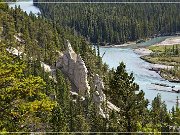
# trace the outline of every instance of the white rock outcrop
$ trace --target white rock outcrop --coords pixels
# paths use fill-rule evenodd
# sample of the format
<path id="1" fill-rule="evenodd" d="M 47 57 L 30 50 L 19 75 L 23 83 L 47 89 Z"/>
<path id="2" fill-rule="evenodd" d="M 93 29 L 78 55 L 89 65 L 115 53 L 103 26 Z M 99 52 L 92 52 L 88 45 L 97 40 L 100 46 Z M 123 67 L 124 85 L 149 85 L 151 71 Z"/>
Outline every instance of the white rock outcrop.
<path id="1" fill-rule="evenodd" d="M 107 109 L 112 110 L 119 111 L 119 108 L 114 105 L 106 99 L 106 95 L 103 93 L 104 87 L 104 83 L 102 79 L 100 78 L 98 74 L 97 73 L 94 77 L 94 86 L 93 101 L 94 101 L 96 105 L 99 110 L 99 114 L 105 118 L 108 118 L 109 117 L 108 112 L 108 110 L 105 111 L 104 107 L 102 107 L 107 105 Z"/>
<path id="2" fill-rule="evenodd" d="M 52 72 L 52 71 L 51 67 L 43 62 L 40 62 L 41 66 L 44 70 L 46 72 Z"/>
<path id="3" fill-rule="evenodd" d="M 95 103 L 99 111 L 99 114 L 105 118 L 108 118 L 109 116 L 103 109 L 103 103 L 105 103 L 106 99 L 106 97 L 104 93 L 103 94 L 104 84 L 103 82 L 97 73 L 94 77 L 94 87 L 93 100 Z"/>
<path id="4" fill-rule="evenodd" d="M 64 53 L 59 53 L 59 58 L 57 62 L 56 63 L 56 67 L 61 69 L 63 72 L 63 73 L 67 75 L 71 81 L 72 82 L 73 82 L 77 89 L 78 94 L 84 97 L 88 95 L 89 95 L 90 88 L 89 84 L 87 80 L 87 69 L 84 62 L 81 57 L 81 56 L 75 53 L 71 46 L 71 45 L 68 40 L 67 41 L 66 45 L 67 49 Z"/>
<path id="5" fill-rule="evenodd" d="M 101 79 L 97 73 L 94 77 L 94 86 L 95 92 L 93 94 L 93 98 L 94 102 L 97 102 L 95 103 L 100 104 L 106 100 L 106 97 L 104 93 L 103 92 L 104 88 L 104 84 L 102 80 Z"/>
<path id="6" fill-rule="evenodd" d="M 89 90 L 90 92 L 90 87 L 87 78 L 87 72 L 88 72 L 85 64 L 83 60 L 80 55 L 76 54 L 72 48 L 71 45 L 67 39 L 66 47 L 68 47 L 64 53 L 59 52 L 59 58 L 56 63 L 56 68 L 60 68 L 64 74 L 68 76 L 72 84 L 76 86 L 76 90 L 71 91 L 71 95 L 73 96 L 73 99 L 75 102 L 79 95 L 81 97 L 81 101 L 84 101 L 86 96 L 88 96 L 90 95 Z M 93 90 L 94 88 L 93 97 L 93 101 L 96 105 L 99 111 L 99 114 L 105 118 L 107 118 L 109 117 L 108 113 L 108 110 L 113 110 L 118 111 L 120 109 L 111 103 L 112 102 L 106 101 L 106 96 L 103 92 L 104 88 L 104 84 L 102 79 L 100 78 L 98 74 L 97 74 L 95 75 L 94 76 L 94 83 Z M 108 109 L 107 111 L 107 108 L 105 112 L 105 106 L 107 104 Z"/>
<path id="7" fill-rule="evenodd" d="M 12 47 L 10 48 L 5 49 L 10 53 L 16 56 L 18 56 L 22 55 L 23 52 L 22 52 L 15 48 Z"/>

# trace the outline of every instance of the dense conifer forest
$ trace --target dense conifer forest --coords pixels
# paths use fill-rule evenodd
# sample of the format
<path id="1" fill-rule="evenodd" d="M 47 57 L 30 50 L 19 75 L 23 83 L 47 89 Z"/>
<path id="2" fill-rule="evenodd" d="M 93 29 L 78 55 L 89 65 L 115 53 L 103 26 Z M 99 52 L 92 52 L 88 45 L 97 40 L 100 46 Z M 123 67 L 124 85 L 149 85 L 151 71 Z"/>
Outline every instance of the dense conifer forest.
<path id="1" fill-rule="evenodd" d="M 98 41 L 102 41 L 118 43 L 116 37 L 112 36 L 102 38 L 100 33 L 96 33 L 98 37 L 94 36 L 94 30 L 104 30 L 97 23 L 102 23 L 100 18 L 105 18 L 101 13 L 97 16 L 100 20 L 94 20 L 96 23 L 91 24 L 94 29 L 84 24 L 83 20 L 77 20 L 70 15 L 70 12 L 83 17 L 81 13 L 77 14 L 78 10 L 86 16 L 84 20 L 88 21 L 86 12 L 83 11 L 85 9 L 89 11 L 88 7 L 80 5 L 76 7 L 71 6 L 72 11 L 69 10 L 69 5 L 64 6 L 60 5 L 56 8 L 50 6 L 54 5 L 37 5 L 43 9 L 43 15 L 36 16 L 33 14 L 28 15 L 18 7 L 11 9 L 4 3 L 0 3 L 0 132 L 4 133 L 9 132 L 179 132 L 180 120 L 180 111 L 178 102 L 169 112 L 166 108 L 166 104 L 161 99 L 160 94 L 153 100 L 150 108 L 148 108 L 149 101 L 144 98 L 144 93 L 134 81 L 133 74 L 127 74 L 125 63 L 120 63 L 116 69 L 110 70 L 107 65 L 102 63 L 101 57 L 97 55 L 90 42 L 85 38 L 86 27 L 93 31 L 92 33 L 88 33 L 88 37 L 94 42 Z M 108 118 L 104 118 L 99 114 L 96 106 L 92 100 L 92 95 L 86 98 L 87 101 L 85 105 L 79 98 L 75 103 L 70 95 L 70 90 L 72 90 L 72 85 L 69 79 L 64 75 L 60 69 L 56 69 L 56 81 L 50 78 L 41 66 L 41 61 L 54 67 L 58 58 L 58 52 L 62 52 L 66 49 L 65 42 L 68 39 L 76 53 L 81 55 L 87 67 L 88 73 L 88 80 L 92 86 L 92 75 L 97 73 L 102 77 L 105 84 L 104 91 L 108 99 L 119 108 L 119 111 L 111 110 Z M 166 23 L 167 27 L 163 24 L 160 30 L 165 33 L 174 32 L 179 29 L 178 25 L 169 27 L 170 24 Z M 113 34 L 118 26 L 110 24 L 112 19 L 118 19 L 116 16 L 109 18 L 111 16 L 106 15 L 108 20 L 106 25 L 114 26 Z M 149 35 L 145 35 L 141 30 L 142 35 L 131 37 L 130 40 L 134 40 L 144 36 L 146 37 L 155 33 L 150 30 Z M 20 50 L 18 56 L 14 55 L 8 51 L 13 48 Z M 108 8 L 108 4 L 101 8 L 103 10 L 107 9 L 110 12 L 114 12 Z M 100 9 L 99 5 L 93 5 L 92 9 Z M 125 35 L 121 42 L 129 39 Z M 54 17 L 50 18 L 52 12 L 51 9 L 55 9 L 53 12 Z M 79 30 L 73 27 L 75 21 Z M 125 28 L 127 24 L 119 22 Z M 121 8 L 116 7 L 114 13 L 116 9 L 120 12 Z M 57 9 L 63 9 L 62 13 Z M 126 33 L 125 29 L 120 32 Z M 82 12 L 78 9 L 82 7 Z M 107 108 L 106 103 L 103 108 Z M 157 5 L 157 11 L 160 5 Z M 129 19 L 125 16 L 126 21 Z M 106 28 L 109 32 L 110 28 Z M 85 31 L 84 35 L 81 31 Z M 127 10 L 132 9 L 127 7 Z M 174 11 L 178 17 L 175 9 Z M 138 26 L 141 28 L 144 26 Z"/>
<path id="2" fill-rule="evenodd" d="M 59 4 L 55 3 L 35 3 L 40 9 L 43 15 L 47 18 L 53 20 L 57 23 L 65 27 L 69 27 L 75 30 L 79 34 L 84 36 L 88 40 L 94 43 L 98 43 L 100 42 L 118 44 L 124 43 L 128 41 L 135 41 L 139 39 L 145 39 L 150 37 L 168 35 L 173 35 L 180 31 L 180 23 L 179 25 L 180 17 L 179 13 L 180 8 L 180 4 L 156 4 L 150 3 L 146 4 L 140 3 L 131 4 L 121 3 L 119 4 L 115 3 L 108 4 L 110 3 L 101 3 L 97 4 L 93 3 L 85 4 L 81 3 L 75 4 L 67 4 L 63 3 Z M 75 0 L 78 2 L 98 2 L 91 0 Z M 45 2 L 59 2 L 59 0 L 48 0 Z M 109 2 L 113 2 L 116 0 L 107 0 Z M 45 0 L 38 0 L 38 2 L 42 2 Z M 161 0 L 166 2 L 169 0 Z M 178 0 L 170 0 L 176 2 Z"/>

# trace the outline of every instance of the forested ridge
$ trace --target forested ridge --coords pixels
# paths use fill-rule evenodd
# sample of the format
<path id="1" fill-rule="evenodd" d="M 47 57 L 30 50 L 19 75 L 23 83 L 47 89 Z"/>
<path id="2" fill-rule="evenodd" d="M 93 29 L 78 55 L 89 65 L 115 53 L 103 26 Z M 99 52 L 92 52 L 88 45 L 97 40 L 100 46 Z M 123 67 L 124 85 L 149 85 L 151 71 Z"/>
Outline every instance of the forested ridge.
<path id="1" fill-rule="evenodd" d="M 87 41 L 73 30 L 57 23 L 52 20 L 44 18 L 43 16 L 36 16 L 32 14 L 28 15 L 25 13 L 18 7 L 11 9 L 4 3 L 0 3 L 0 102 L 0 131 L 5 133 L 8 132 L 88 132 L 172 132 L 179 132 L 180 119 L 180 111 L 178 101 L 174 108 L 169 112 L 167 111 L 166 106 L 159 94 L 152 102 L 152 106 L 149 108 L 147 107 L 149 103 L 144 97 L 144 92 L 139 90 L 139 86 L 134 81 L 133 74 L 127 74 L 126 67 L 122 62 L 116 69 L 109 70 L 107 65 L 102 64 L 102 61 L 100 57 L 96 55 L 95 51 Z M 81 55 L 88 69 L 88 79 L 91 86 L 92 82 L 92 74 L 98 73 L 103 79 L 105 83 L 105 87 L 104 91 L 107 97 L 107 99 L 117 106 L 120 110 L 119 112 L 113 110 L 109 112 L 109 118 L 104 118 L 99 114 L 96 105 L 92 102 L 92 92 L 87 99 L 86 104 L 82 103 L 79 98 L 75 103 L 70 95 L 71 84 L 68 78 L 62 73 L 60 69 L 56 69 L 56 83 L 53 79 L 49 78 L 49 73 L 46 73 L 39 62 L 43 62 L 54 67 L 59 53 L 65 50 L 65 40 L 68 39 L 76 53 Z M 19 50 L 23 53 L 16 56 L 6 51 L 11 48 L 15 48 Z M 107 108 L 106 103 L 103 108 Z"/>
<path id="2" fill-rule="evenodd" d="M 84 36 L 88 40 L 94 43 L 105 42 L 105 43 L 118 44 L 123 43 L 129 41 L 134 41 L 140 39 L 144 39 L 155 36 L 162 35 L 172 35 L 180 31 L 180 23 L 179 25 L 180 17 L 179 13 L 180 8 L 180 4 L 155 4 L 151 3 L 147 4 L 138 3 L 128 4 L 123 3 L 119 4 L 115 3 L 115 4 L 104 3 L 96 4 L 95 3 L 91 4 L 70 4 L 36 3 L 36 4 L 40 9 L 43 15 L 47 18 L 53 20 L 57 23 L 65 27 L 69 27 L 73 29 L 78 33 Z M 59 0 L 50 1 L 52 0 L 48 0 L 45 2 L 58 2 Z M 77 2 L 87 2 L 87 0 L 77 0 Z M 115 2 L 112 0 L 106 0 L 109 2 Z M 170 0 L 173 2 L 177 2 L 177 0 Z M 38 0 L 38 2 L 43 2 L 43 0 Z M 169 0 L 163 0 L 167 2 Z"/>

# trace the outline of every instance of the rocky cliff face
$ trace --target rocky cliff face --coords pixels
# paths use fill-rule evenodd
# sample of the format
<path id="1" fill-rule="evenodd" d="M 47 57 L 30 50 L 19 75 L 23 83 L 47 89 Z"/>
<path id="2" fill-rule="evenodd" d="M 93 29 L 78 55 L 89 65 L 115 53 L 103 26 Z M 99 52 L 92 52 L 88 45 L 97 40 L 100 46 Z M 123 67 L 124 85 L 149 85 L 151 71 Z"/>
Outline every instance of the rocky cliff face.
<path id="1" fill-rule="evenodd" d="M 106 96 L 103 91 L 104 89 L 104 83 L 102 79 L 100 78 L 98 74 L 97 73 L 94 77 L 94 84 L 93 88 L 94 86 L 93 100 L 96 104 L 96 105 L 99 110 L 99 114 L 105 118 L 108 118 L 109 117 L 108 113 L 110 109 L 111 110 L 119 111 L 119 108 L 114 105 L 106 99 Z M 107 106 L 106 111 L 104 107 L 106 104 Z"/>
<path id="2" fill-rule="evenodd" d="M 105 102 L 106 98 L 105 94 L 103 92 L 104 88 L 104 84 L 102 80 L 101 79 L 97 73 L 94 77 L 94 87 L 95 91 L 94 89 L 95 92 L 93 94 L 93 98 L 94 102 L 98 103 L 96 104 L 102 104 L 100 103 Z"/>
<path id="3" fill-rule="evenodd" d="M 76 97 L 80 96 L 84 98 L 90 95 L 89 90 L 90 92 L 90 87 L 87 78 L 87 72 L 88 72 L 85 64 L 80 55 L 77 55 L 72 48 L 68 40 L 66 44 L 67 49 L 64 53 L 60 53 L 59 51 L 59 58 L 56 64 L 56 67 L 61 69 L 65 75 L 67 75 L 72 83 L 76 86 L 76 90 L 71 91 L 71 95 L 76 98 Z M 103 92 L 104 88 L 104 84 L 102 79 L 100 78 L 98 74 L 95 75 L 94 76 L 94 85 L 92 89 L 94 89 L 93 96 L 93 100 L 99 110 L 99 114 L 105 118 L 109 117 L 108 116 L 108 110 L 105 111 L 104 107 L 102 106 L 106 103 L 109 110 L 114 110 L 119 111 L 119 108 L 118 108 L 114 105 L 105 99 L 107 98 Z"/>
<path id="4" fill-rule="evenodd" d="M 103 92 L 104 88 L 104 84 L 102 80 L 101 79 L 97 73 L 94 77 L 94 84 L 93 88 L 94 86 L 93 101 L 94 101 L 96 105 L 99 110 L 99 114 L 105 118 L 109 117 L 107 113 L 107 112 L 104 111 L 103 107 L 103 103 L 107 103 L 104 101 L 106 101 L 106 97 L 104 93 Z"/>
<path id="5" fill-rule="evenodd" d="M 77 91 L 75 90 L 73 91 L 79 92 L 78 93 L 78 94 L 84 97 L 88 95 L 89 95 L 90 88 L 89 84 L 87 80 L 87 69 L 84 62 L 81 57 L 81 56 L 76 54 L 72 48 L 68 40 L 66 44 L 67 50 L 63 53 L 64 54 L 60 53 L 59 58 L 56 64 L 57 68 L 61 68 L 62 72 L 67 75 L 71 81 L 72 82 L 73 82 L 77 89 Z"/>

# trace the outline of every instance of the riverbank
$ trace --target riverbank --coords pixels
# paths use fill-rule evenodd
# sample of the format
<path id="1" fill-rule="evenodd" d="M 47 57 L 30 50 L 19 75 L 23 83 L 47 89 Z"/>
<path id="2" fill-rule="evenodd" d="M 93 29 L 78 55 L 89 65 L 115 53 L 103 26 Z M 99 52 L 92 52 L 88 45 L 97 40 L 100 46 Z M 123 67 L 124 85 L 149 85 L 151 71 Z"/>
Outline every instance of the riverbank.
<path id="1" fill-rule="evenodd" d="M 174 37 L 168 38 L 161 42 L 153 45 L 151 46 L 163 46 L 176 45 L 180 44 L 180 36 L 176 36 Z"/>
<path id="2" fill-rule="evenodd" d="M 180 83 L 180 79 L 179 75 L 180 71 L 179 67 L 178 69 L 173 66 L 164 65 L 159 62 L 160 64 L 158 64 L 152 63 L 152 61 L 145 56 L 141 56 L 140 58 L 146 61 L 147 62 L 148 62 L 152 64 L 148 69 L 156 72 L 163 78 L 166 80 L 170 81 L 168 82 L 173 82 Z"/>
<path id="3" fill-rule="evenodd" d="M 149 38 L 141 40 L 135 41 L 129 41 L 123 44 L 117 45 L 119 44 L 110 44 L 108 43 L 103 45 L 99 45 L 103 48 L 114 48 L 129 47 L 136 48 L 143 47 L 152 46 L 158 44 L 163 41 L 167 39 L 168 38 L 172 38 L 172 36 L 163 36 L 161 37 L 157 37 Z M 94 44 L 96 45 L 95 42 Z"/>
<path id="4" fill-rule="evenodd" d="M 134 52 L 140 55 L 141 55 L 140 58 L 152 64 L 152 66 L 148 69 L 151 70 L 156 71 L 161 77 L 169 81 L 170 82 L 180 82 L 180 37 L 178 36 L 179 37 L 174 37 L 168 38 L 165 40 L 161 42 L 154 45 L 150 46 L 146 48 L 139 48 L 134 50 Z"/>
<path id="5" fill-rule="evenodd" d="M 176 98 L 178 94 L 179 93 L 173 92 L 171 87 L 167 87 L 155 85 L 155 83 L 158 84 L 165 84 L 175 87 L 172 89 L 180 89 L 180 83 L 173 83 L 166 80 L 161 77 L 157 72 L 149 70 L 150 67 L 151 69 L 151 65 L 155 65 L 144 61 L 145 60 L 140 59 L 140 55 L 136 53 L 134 53 L 133 48 L 135 47 L 131 46 L 127 46 L 129 47 L 110 48 L 106 48 L 100 47 L 100 55 L 104 57 L 102 58 L 104 63 L 108 64 L 108 65 L 110 69 L 113 68 L 115 69 L 119 64 L 119 62 L 123 61 L 126 65 L 126 69 L 130 75 L 131 72 L 133 75 L 137 84 L 139 85 L 140 89 L 144 91 L 145 93 L 145 98 L 147 98 L 150 102 L 156 97 L 158 93 L 161 94 L 162 98 L 162 100 L 166 102 L 167 103 L 167 107 L 169 110 L 174 106 L 176 102 Z M 152 40 L 154 40 L 153 42 L 149 41 L 147 41 L 151 43 L 145 43 L 147 42 L 142 43 L 142 46 L 148 46 L 154 44 L 154 42 L 159 42 L 161 39 L 161 41 L 165 38 L 163 37 L 159 37 Z M 106 53 L 105 54 L 105 55 L 102 54 Z"/>
<path id="6" fill-rule="evenodd" d="M 134 52 L 142 56 L 149 55 L 153 52 L 149 49 L 145 48 L 137 48 L 139 49 L 134 49 Z"/>
<path id="7" fill-rule="evenodd" d="M 117 45 L 119 44 L 112 44 L 110 45 L 111 44 L 105 45 L 99 45 L 103 48 L 116 48 L 125 47 L 137 45 L 147 42 L 153 39 L 154 38 L 145 38 L 147 39 L 142 39 L 135 41 L 129 41 L 123 44 Z"/>
<path id="8" fill-rule="evenodd" d="M 153 52 L 153 51 L 147 48 L 137 48 L 139 49 L 134 49 L 134 52 L 138 54 L 139 55 L 141 55 L 140 58 L 145 61 L 149 63 L 151 63 L 151 64 L 148 68 L 148 70 L 154 71 L 161 75 L 162 78 L 166 79 L 164 74 L 162 77 L 161 72 L 161 70 L 164 69 L 172 69 L 174 66 L 167 65 L 163 63 L 154 61 L 153 59 L 152 61 L 151 55 Z"/>
<path id="9" fill-rule="evenodd" d="M 125 43 L 124 44 L 116 45 L 110 45 L 100 46 L 103 48 L 113 48 L 126 47 L 131 45 L 135 45 L 137 43 L 135 41 L 131 42 L 133 41 Z"/>

